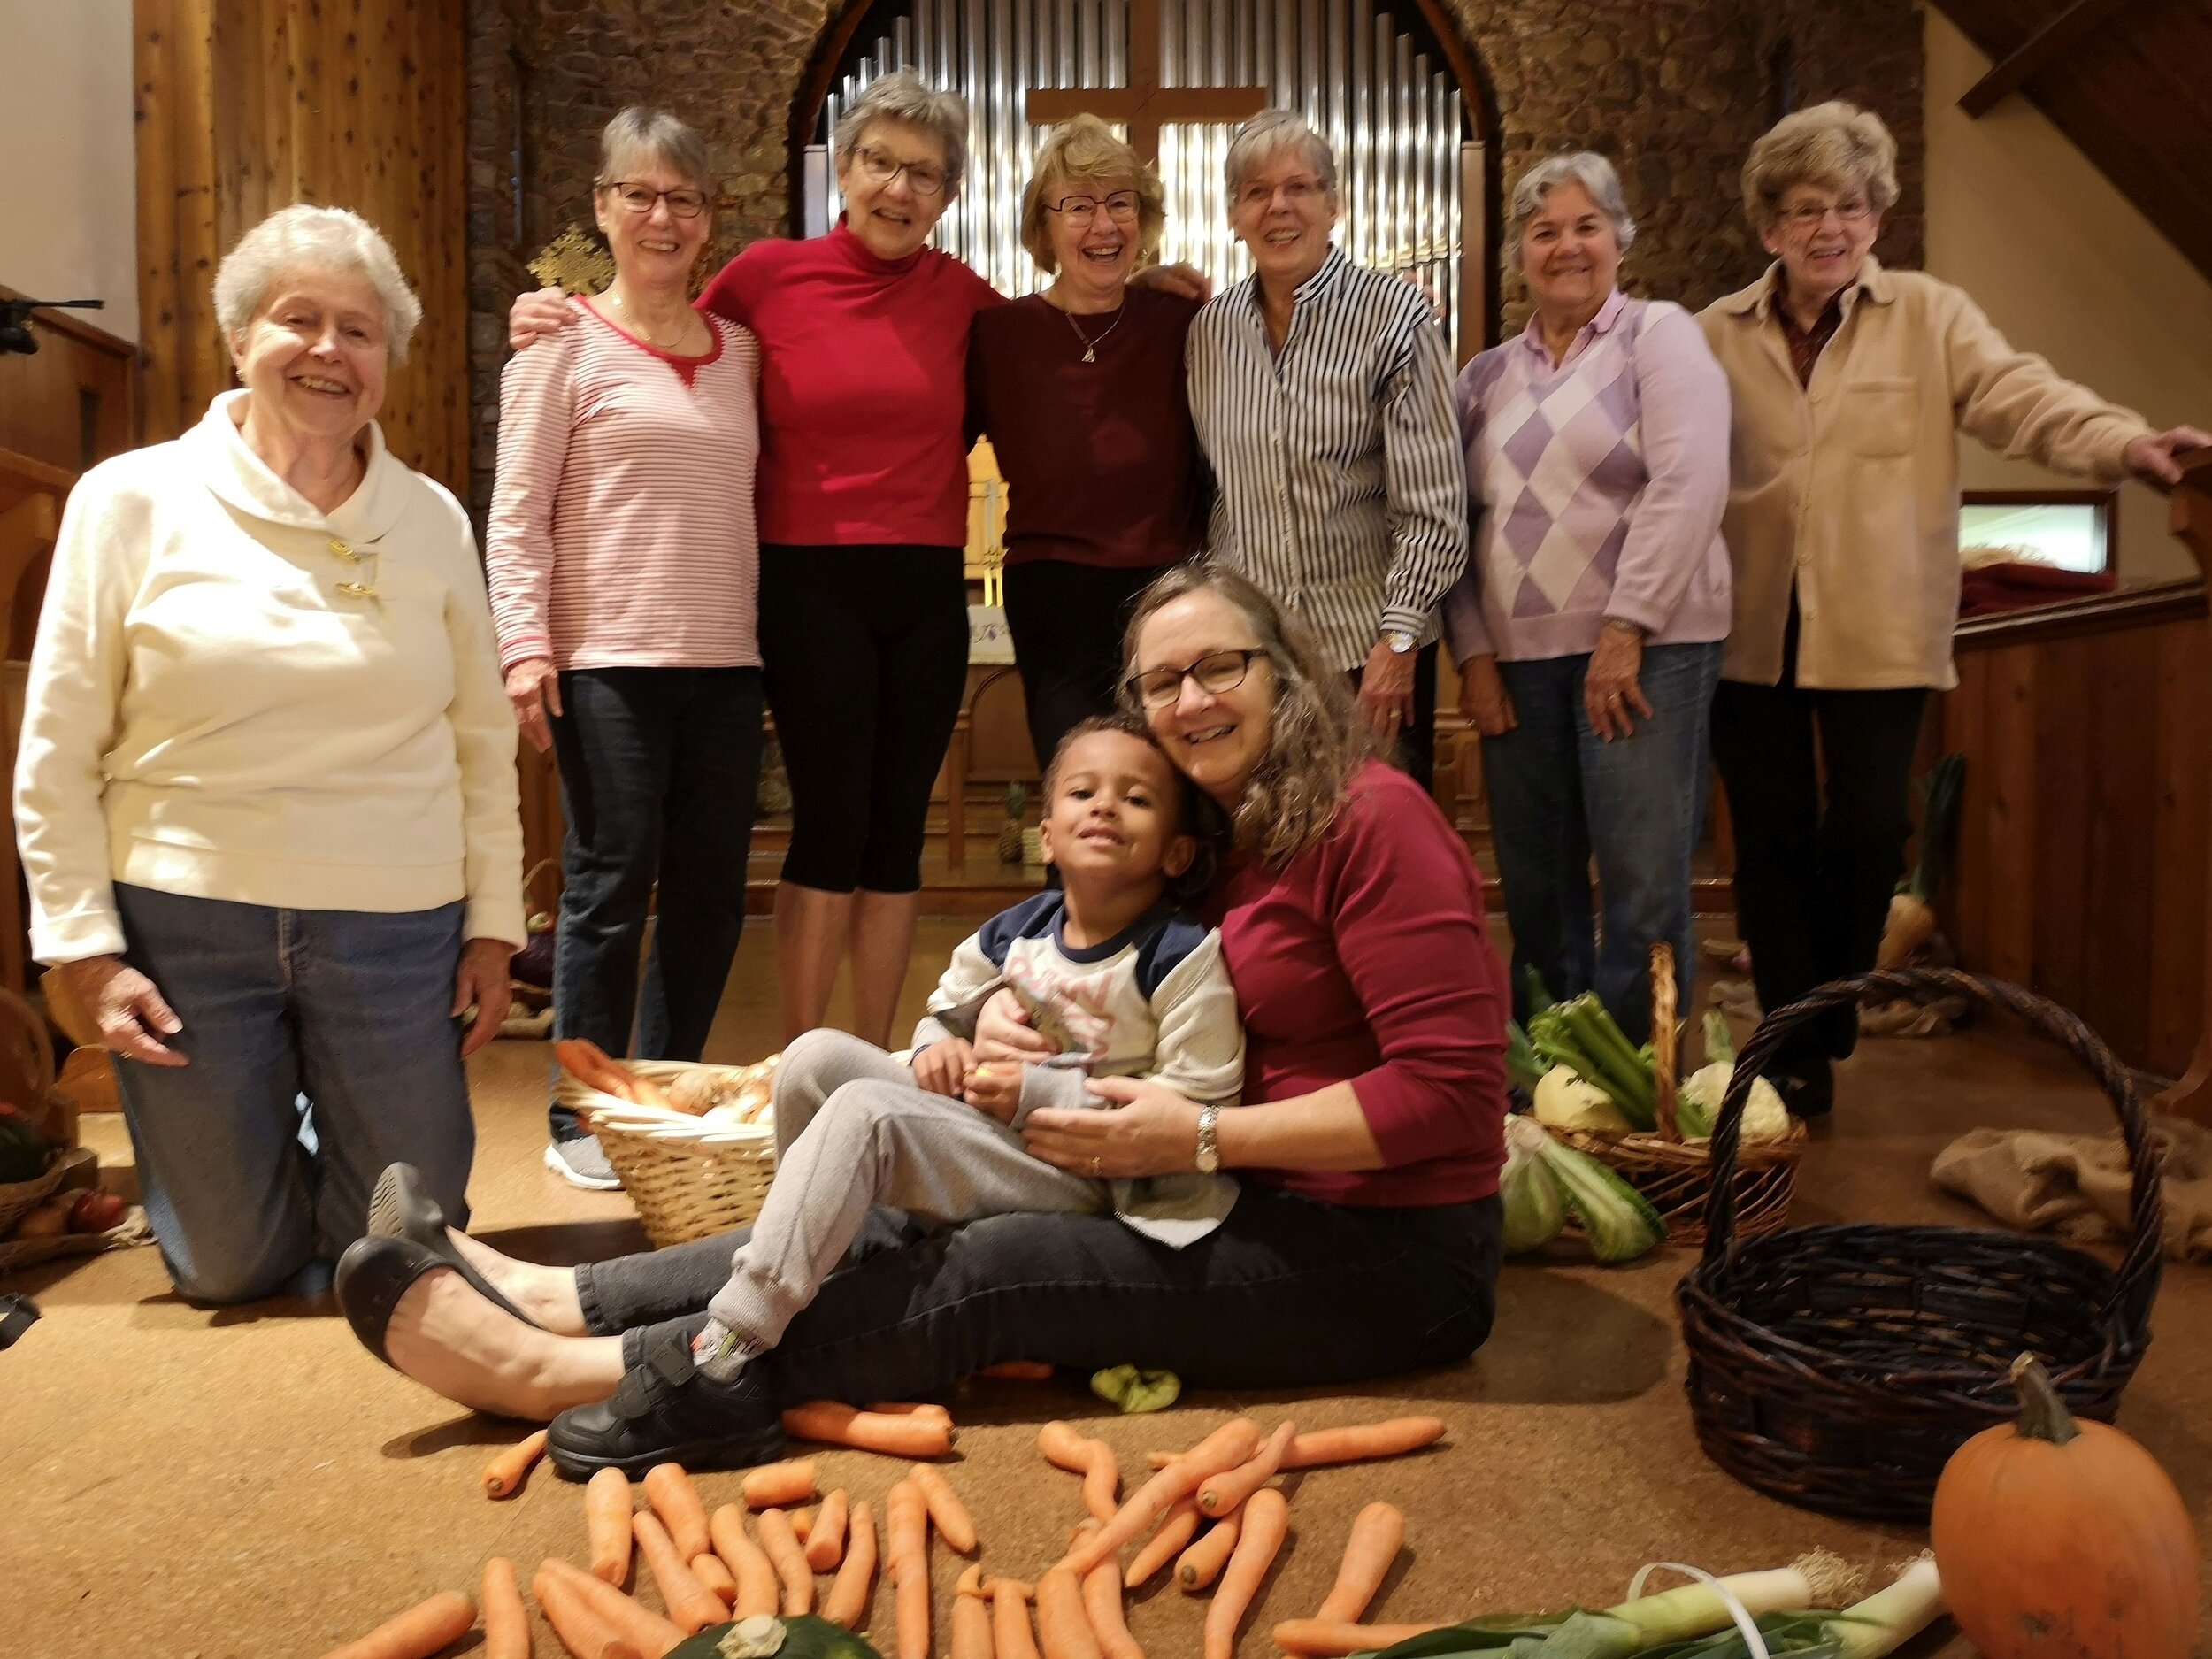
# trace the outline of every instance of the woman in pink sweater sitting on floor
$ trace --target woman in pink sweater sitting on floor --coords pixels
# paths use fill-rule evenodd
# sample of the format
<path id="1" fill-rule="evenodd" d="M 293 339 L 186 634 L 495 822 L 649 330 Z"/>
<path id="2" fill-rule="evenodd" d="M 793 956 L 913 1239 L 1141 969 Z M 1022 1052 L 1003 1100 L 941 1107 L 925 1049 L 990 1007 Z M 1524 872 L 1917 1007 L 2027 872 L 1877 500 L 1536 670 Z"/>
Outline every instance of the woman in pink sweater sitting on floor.
<path id="1" fill-rule="evenodd" d="M 695 1368 L 692 1351 L 739 1234 L 567 1270 L 518 1263 L 442 1226 L 426 1205 L 391 1217 L 375 1266 L 347 1286 L 345 1309 L 365 1342 L 403 1371 L 463 1404 L 555 1422 L 555 1458 L 571 1468 L 674 1459 L 695 1468 L 757 1463 L 780 1449 L 780 1410 L 808 1399 L 920 1398 L 1002 1360 L 1032 1359 L 1087 1371 L 1127 1363 L 1176 1371 L 1193 1387 L 1241 1389 L 1328 1386 L 1461 1362 L 1486 1339 L 1495 1306 L 1504 1113 L 1505 975 L 1486 933 L 1481 881 L 1465 849 L 1418 786 L 1379 760 L 1341 678 L 1266 596 L 1237 575 L 1180 565 L 1141 598 L 1129 636 L 1127 693 L 1174 764 L 1234 818 L 1236 854 L 1208 906 L 1247 1027 L 1246 1105 L 1210 1107 L 1141 1080 L 1099 1079 L 1104 1110 L 1036 1110 L 1022 1126 L 1032 1156 L 1092 1179 L 1227 1171 L 1240 1194 L 1217 1229 L 1179 1251 L 1103 1216 L 1013 1213 L 926 1233 L 882 1211 L 777 1346 L 723 1385 Z M 1055 1045 L 1018 1021 L 1010 996 L 986 1005 L 976 1052 L 984 1060 L 1041 1060 Z"/>

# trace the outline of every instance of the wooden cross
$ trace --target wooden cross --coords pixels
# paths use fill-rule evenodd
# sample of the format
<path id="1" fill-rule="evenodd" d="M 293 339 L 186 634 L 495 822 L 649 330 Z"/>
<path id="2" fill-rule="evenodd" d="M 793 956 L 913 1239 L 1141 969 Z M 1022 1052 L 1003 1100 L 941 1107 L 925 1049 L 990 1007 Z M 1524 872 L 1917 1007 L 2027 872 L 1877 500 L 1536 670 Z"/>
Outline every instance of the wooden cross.
<path id="1" fill-rule="evenodd" d="M 1161 127 L 1169 124 L 1221 123 L 1246 120 L 1267 107 L 1268 91 L 1261 87 L 1163 88 L 1160 83 L 1162 35 L 1159 0 L 1129 0 L 1130 62 L 1127 87 L 1036 89 L 1026 94 L 1026 119 L 1033 125 L 1056 125 L 1084 112 L 1125 126 L 1131 148 L 1148 163 L 1157 163 Z"/>

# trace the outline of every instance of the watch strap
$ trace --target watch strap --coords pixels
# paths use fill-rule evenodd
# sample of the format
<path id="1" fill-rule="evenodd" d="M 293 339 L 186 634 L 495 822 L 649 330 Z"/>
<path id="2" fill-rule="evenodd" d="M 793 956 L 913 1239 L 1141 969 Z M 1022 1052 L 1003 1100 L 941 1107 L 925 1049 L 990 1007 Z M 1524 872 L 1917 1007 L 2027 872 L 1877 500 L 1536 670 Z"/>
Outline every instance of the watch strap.
<path id="1" fill-rule="evenodd" d="M 1217 1127 L 1221 1107 L 1217 1104 L 1207 1104 L 1200 1108 L 1195 1165 L 1199 1172 L 1210 1175 L 1217 1172 L 1220 1166 L 1217 1141 Z"/>

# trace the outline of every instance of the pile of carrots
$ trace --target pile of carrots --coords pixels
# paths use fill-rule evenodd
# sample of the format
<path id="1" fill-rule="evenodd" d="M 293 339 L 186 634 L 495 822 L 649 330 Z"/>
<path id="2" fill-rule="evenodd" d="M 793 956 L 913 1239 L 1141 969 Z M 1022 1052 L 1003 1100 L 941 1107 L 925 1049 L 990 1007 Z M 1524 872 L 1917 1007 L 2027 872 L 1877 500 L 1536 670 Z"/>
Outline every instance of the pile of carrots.
<path id="1" fill-rule="evenodd" d="M 917 1460 L 883 1498 L 881 1539 L 872 1505 L 840 1488 L 818 1494 L 815 1460 L 802 1458 L 752 1469 L 739 1483 L 742 1502 L 709 1510 L 687 1472 L 674 1463 L 656 1466 L 642 1479 L 643 1509 L 622 1472 L 603 1470 L 585 1486 L 587 1566 L 551 1556 L 529 1581 L 539 1611 L 573 1659 L 662 1659 L 687 1636 L 733 1618 L 811 1614 L 851 1631 L 865 1627 L 879 1565 L 894 1592 L 895 1659 L 932 1659 L 931 1534 L 964 1556 L 980 1550 L 973 1518 L 941 1470 Z M 1204 1619 L 1203 1659 L 1229 1659 L 1289 1530 L 1289 1501 L 1275 1480 L 1284 1471 L 1407 1454 L 1441 1438 L 1442 1422 L 1422 1417 L 1302 1435 L 1287 1422 L 1269 1432 L 1240 1417 L 1184 1452 L 1154 1454 L 1156 1473 L 1125 1500 L 1114 1452 L 1062 1422 L 1046 1424 L 1037 1443 L 1047 1462 L 1081 1477 L 1086 1518 L 1062 1558 L 1029 1581 L 967 1567 L 950 1608 L 949 1659 L 1145 1659 L 1125 1623 L 1125 1597 L 1170 1567 L 1185 1593 L 1212 1592 Z M 1374 1502 L 1354 1523 L 1333 1590 L 1312 1616 L 1275 1624 L 1275 1644 L 1290 1655 L 1340 1655 L 1386 1646 L 1427 1627 L 1360 1623 L 1404 1543 L 1404 1517 L 1390 1503 Z M 864 1409 L 820 1402 L 785 1414 L 791 1436 L 915 1460 L 948 1455 L 956 1429 L 945 1407 L 892 1402 Z M 326 1659 L 427 1659 L 474 1628 L 480 1604 L 449 1592 L 426 1600 Z M 499 1557 L 486 1563 L 480 1592 L 484 1659 L 531 1659 L 532 1632 L 514 1563 Z M 492 1459 L 483 1477 L 488 1496 L 513 1496 L 544 1448 L 541 1431 Z M 626 1590 L 639 1563 L 659 1592 L 659 1612 Z"/>

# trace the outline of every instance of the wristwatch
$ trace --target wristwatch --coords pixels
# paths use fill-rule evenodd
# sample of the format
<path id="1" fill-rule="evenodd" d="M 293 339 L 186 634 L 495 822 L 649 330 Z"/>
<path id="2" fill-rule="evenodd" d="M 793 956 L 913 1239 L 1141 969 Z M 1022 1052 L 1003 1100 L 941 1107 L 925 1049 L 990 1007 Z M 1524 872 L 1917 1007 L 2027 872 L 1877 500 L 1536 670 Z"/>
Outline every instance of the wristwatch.
<path id="1" fill-rule="evenodd" d="M 1210 1175 L 1220 1171 L 1220 1160 L 1217 1144 L 1217 1124 L 1221 1108 L 1217 1104 L 1208 1104 L 1200 1109 L 1194 1168 L 1201 1173 Z"/>
<path id="2" fill-rule="evenodd" d="M 1416 643 L 1416 635 L 1402 629 L 1393 628 L 1383 631 L 1381 638 L 1394 654 L 1403 655 L 1412 650 Z"/>

